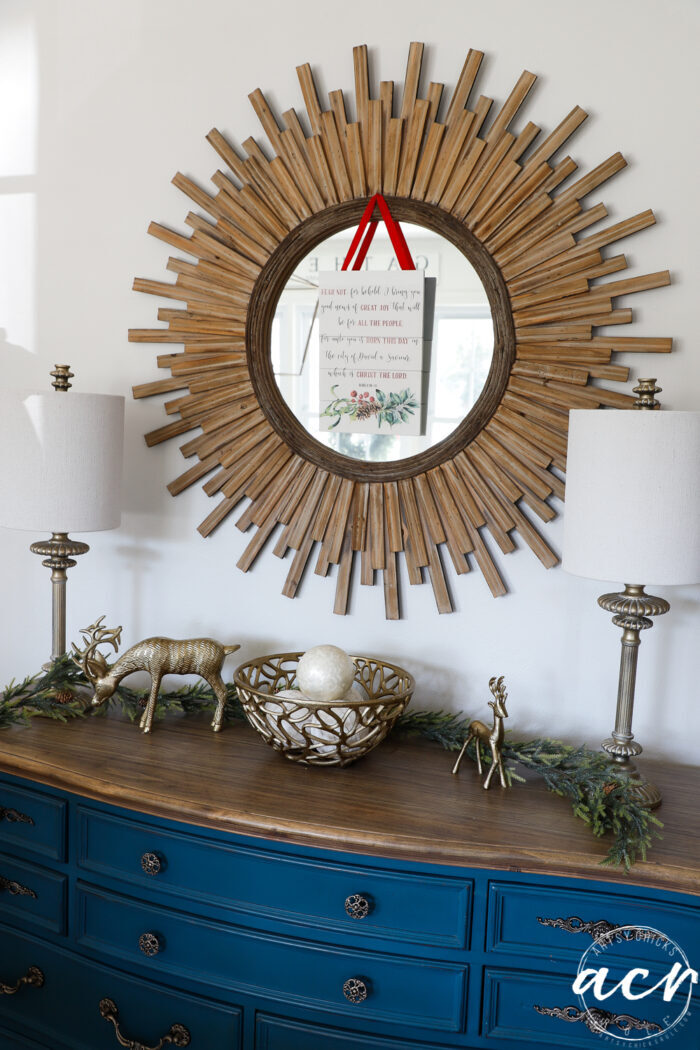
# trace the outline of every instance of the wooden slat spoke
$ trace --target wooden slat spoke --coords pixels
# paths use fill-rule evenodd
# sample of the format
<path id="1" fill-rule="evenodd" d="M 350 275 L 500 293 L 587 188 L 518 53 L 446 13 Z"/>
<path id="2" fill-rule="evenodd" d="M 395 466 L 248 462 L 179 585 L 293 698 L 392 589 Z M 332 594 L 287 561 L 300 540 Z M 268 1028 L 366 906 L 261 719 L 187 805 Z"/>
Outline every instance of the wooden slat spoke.
<path id="1" fill-rule="evenodd" d="M 464 188 L 453 209 L 453 213 L 459 218 L 465 218 L 476 199 L 485 187 L 502 161 L 510 146 L 514 140 L 512 135 L 506 133 L 489 153 L 485 148 L 479 161 Z"/>
<path id="2" fill-rule="evenodd" d="M 449 127 L 460 118 L 468 103 L 470 95 L 478 74 L 480 66 L 484 56 L 481 51 L 470 49 L 456 85 L 445 117 L 445 124 Z"/>
<path id="3" fill-rule="evenodd" d="M 599 165 L 589 173 L 583 177 L 562 193 L 562 198 L 570 198 L 580 200 L 589 193 L 626 166 L 626 162 L 622 154 L 618 152 Z"/>
<path id="4" fill-rule="evenodd" d="M 339 199 L 323 145 L 323 140 L 321 136 L 314 135 L 307 141 L 307 145 L 311 164 L 313 168 L 316 181 L 319 186 L 325 202 L 328 206 L 338 203 Z"/>
<path id="5" fill-rule="evenodd" d="M 437 609 L 440 614 L 444 614 L 453 612 L 453 606 L 440 556 L 439 551 L 428 530 L 427 522 L 423 522 L 424 540 L 427 552 L 427 568 L 436 603 Z"/>
<path id="6" fill-rule="evenodd" d="M 446 542 L 446 536 L 427 477 L 419 474 L 413 478 L 413 484 L 421 519 L 425 524 L 429 534 L 435 544 Z"/>
<path id="7" fill-rule="evenodd" d="M 409 196 L 412 187 L 429 107 L 427 100 L 418 99 L 415 104 L 409 119 L 401 153 L 401 158 L 397 192 L 398 196 Z"/>
<path id="8" fill-rule="evenodd" d="M 518 136 L 507 154 L 507 159 L 511 160 L 518 161 L 539 135 L 542 130 L 532 122 L 529 122 Z M 519 171 L 522 170 L 519 166 Z"/>
<path id="9" fill-rule="evenodd" d="M 369 489 L 369 515 L 368 520 L 370 540 L 371 561 L 372 569 L 385 569 L 385 555 L 384 492 L 381 484 L 370 484 Z"/>
<path id="10" fill-rule="evenodd" d="M 222 499 L 217 506 L 198 526 L 197 531 L 205 538 L 210 535 L 239 503 L 241 499 L 234 497 L 230 497 Z"/>
<path id="11" fill-rule="evenodd" d="M 242 159 L 222 134 L 216 129 L 212 129 L 206 137 L 207 141 L 211 144 L 220 157 L 229 168 L 234 176 L 243 184 L 246 180 L 246 174 Z"/>
<path id="12" fill-rule="evenodd" d="M 368 104 L 368 126 L 366 160 L 367 190 L 369 194 L 382 193 L 383 133 L 382 101 L 377 100 L 370 100 Z"/>
<path id="13" fill-rule="evenodd" d="M 352 520 L 352 546 L 355 551 L 362 551 L 366 545 L 366 537 L 369 508 L 369 494 L 370 486 L 366 483 L 357 483 L 355 487 Z"/>
<path id="14" fill-rule="evenodd" d="M 536 166 L 544 161 L 549 161 L 553 156 L 587 118 L 587 113 L 578 106 L 575 106 L 559 125 L 550 134 L 533 153 L 528 160 L 529 165 Z"/>
<path id="15" fill-rule="evenodd" d="M 178 377 L 172 377 L 172 378 L 141 384 L 132 387 L 132 396 L 136 399 L 148 397 L 186 388 L 186 382 Z"/>
<path id="16" fill-rule="evenodd" d="M 254 139 L 250 137 L 244 141 L 243 146 L 249 156 L 243 163 L 251 185 L 255 188 L 259 195 L 263 195 L 287 230 L 293 230 L 301 217 L 301 213 L 295 210 L 288 199 L 284 196 L 279 180 L 270 163 Z"/>
<path id="17" fill-rule="evenodd" d="M 403 131 L 403 121 L 398 118 L 392 118 L 389 122 L 387 137 L 387 142 L 384 160 L 383 185 L 384 194 L 393 196 L 396 192 L 400 160 Z"/>
<path id="18" fill-rule="evenodd" d="M 387 536 L 387 551 L 398 552 L 403 550 L 403 543 L 400 505 L 398 487 L 396 482 L 384 483 L 384 502 L 386 514 Z"/>
<path id="19" fill-rule="evenodd" d="M 312 523 L 315 518 L 317 509 L 322 497 L 328 475 L 325 470 L 316 470 L 312 483 L 309 488 L 308 494 L 300 506 L 295 517 L 289 537 L 289 546 L 297 551 L 301 546 L 306 536 L 311 530 Z"/>
<path id="20" fill-rule="evenodd" d="M 457 201 L 468 182 L 485 148 L 485 142 L 477 138 L 472 145 L 468 148 L 463 158 L 456 166 L 447 184 L 440 200 L 440 206 L 447 211 L 453 211 Z"/>
<path id="21" fill-rule="evenodd" d="M 336 590 L 334 608 L 334 613 L 338 615 L 346 615 L 348 610 L 349 597 L 354 554 L 350 540 L 350 534 L 349 529 L 344 536 L 341 554 L 339 560 L 339 567 L 336 584 Z"/>
<path id="22" fill-rule="evenodd" d="M 538 77 L 526 70 L 521 75 L 508 98 L 493 122 L 486 136 L 486 140 L 489 146 L 497 144 L 506 131 Z"/>
<path id="23" fill-rule="evenodd" d="M 315 573 L 323 576 L 327 575 L 330 564 L 337 564 L 340 559 L 342 547 L 348 526 L 348 521 L 353 498 L 353 491 L 354 483 L 346 479 L 341 479 L 334 503 L 323 538 Z M 351 533 L 348 539 L 351 545 Z"/>
<path id="24" fill-rule="evenodd" d="M 291 173 L 308 208 L 314 211 L 323 210 L 324 202 L 308 168 L 304 149 L 298 143 L 292 130 L 288 128 L 282 132 L 282 142 L 285 160 L 289 163 Z"/>
<path id="25" fill-rule="evenodd" d="M 296 550 L 289 573 L 286 578 L 282 593 L 285 597 L 292 598 L 296 596 L 313 549 L 314 543 L 310 529 L 298 550 Z"/>
<path id="26" fill-rule="evenodd" d="M 217 456 L 210 456 L 202 460 L 168 484 L 167 488 L 171 495 L 175 496 L 200 480 L 219 466 Z"/>
<path id="27" fill-rule="evenodd" d="M 407 536 L 407 540 L 410 544 L 414 561 L 419 566 L 427 566 L 428 562 L 427 548 L 425 544 L 420 515 L 415 490 L 412 479 L 408 478 L 399 480 L 399 490 L 403 515 Z"/>
<path id="28" fill-rule="evenodd" d="M 428 132 L 425 145 L 420 158 L 411 195 L 414 199 L 423 200 L 426 194 L 429 181 L 433 173 L 442 140 L 446 129 L 444 125 L 433 123 Z"/>
<path id="29" fill-rule="evenodd" d="M 426 96 L 428 103 L 427 124 L 430 125 L 436 121 L 438 112 L 444 89 L 444 84 L 431 82 L 428 89 Z"/>
<path id="30" fill-rule="evenodd" d="M 421 68 L 424 45 L 418 41 L 410 43 L 400 114 L 401 119 L 409 121 L 416 106 Z"/>
<path id="31" fill-rule="evenodd" d="M 429 203 L 438 204 L 455 167 L 462 153 L 467 134 L 475 115 L 467 110 L 460 112 L 450 125 L 446 124 L 447 132 L 443 137 L 425 198 Z"/>
<path id="32" fill-rule="evenodd" d="M 367 105 L 370 97 L 369 84 L 368 54 L 366 45 L 360 45 L 353 48 L 354 81 L 357 119 L 361 124 L 367 120 Z"/>
<path id="33" fill-rule="evenodd" d="M 319 103 L 318 96 L 311 69 L 308 63 L 303 65 L 298 66 L 296 71 L 298 76 L 310 125 L 314 134 L 320 134 L 321 126 L 321 107 Z"/>
<path id="34" fill-rule="evenodd" d="M 342 201 L 352 199 L 353 191 L 345 164 L 345 160 L 333 112 L 324 112 L 321 117 L 324 144 L 326 148 L 329 164 L 333 177 L 338 197 Z M 360 151 L 359 160 L 362 164 L 362 156 Z"/>
<path id="35" fill-rule="evenodd" d="M 346 131 L 348 158 L 349 156 L 348 169 L 352 186 L 348 185 L 349 194 L 356 197 L 366 196 L 368 192 L 363 158 L 360 127 L 359 123 L 348 124 Z"/>
<path id="36" fill-rule="evenodd" d="M 386 564 L 383 573 L 384 596 L 385 602 L 385 618 L 389 620 L 400 620 L 399 588 L 397 566 L 397 555 L 391 546 L 388 534 L 388 522 L 385 530 Z"/>
<path id="37" fill-rule="evenodd" d="M 269 143 L 276 154 L 280 154 L 282 150 L 281 143 L 281 130 L 277 121 L 262 92 L 256 88 L 248 97 L 268 139 Z M 224 160 L 228 163 L 226 155 L 215 146 Z"/>

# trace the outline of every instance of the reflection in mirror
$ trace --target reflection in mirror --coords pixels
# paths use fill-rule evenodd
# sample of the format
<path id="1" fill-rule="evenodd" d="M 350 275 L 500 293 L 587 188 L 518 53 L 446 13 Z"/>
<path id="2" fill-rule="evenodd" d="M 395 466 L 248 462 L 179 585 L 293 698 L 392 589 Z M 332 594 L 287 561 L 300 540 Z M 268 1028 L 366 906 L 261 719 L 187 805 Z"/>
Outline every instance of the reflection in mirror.
<path id="1" fill-rule="evenodd" d="M 493 353 L 493 322 L 486 292 L 472 264 L 452 243 L 425 227 L 402 223 L 402 229 L 417 268 L 436 280 L 435 310 L 431 346 L 426 346 L 424 362 L 426 373 L 423 381 L 424 413 L 421 437 L 392 434 L 389 427 L 377 425 L 376 433 L 340 433 L 328 428 L 320 395 L 318 313 L 319 272 L 340 270 L 349 247 L 354 228 L 329 237 L 304 258 L 286 284 L 278 302 L 271 333 L 271 355 L 276 380 L 289 409 L 316 440 L 342 454 L 365 462 L 394 461 L 417 455 L 446 438 L 463 421 L 478 398 L 486 382 Z M 380 224 L 362 271 L 399 271 L 386 228 Z M 349 392 L 372 402 L 377 392 L 367 387 Z"/>

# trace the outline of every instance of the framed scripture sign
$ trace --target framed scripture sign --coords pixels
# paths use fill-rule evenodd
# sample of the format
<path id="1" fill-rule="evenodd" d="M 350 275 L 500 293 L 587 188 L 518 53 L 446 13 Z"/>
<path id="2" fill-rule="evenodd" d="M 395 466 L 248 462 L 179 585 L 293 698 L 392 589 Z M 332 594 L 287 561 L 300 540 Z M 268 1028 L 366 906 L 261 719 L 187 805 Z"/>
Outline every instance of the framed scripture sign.
<path id="1" fill-rule="evenodd" d="M 409 435 L 420 435 L 426 369 L 424 347 L 424 272 L 417 270 L 375 272 L 353 271 L 319 273 L 320 420 L 322 429 L 334 429 L 344 433 L 374 433 L 383 428 Z"/>

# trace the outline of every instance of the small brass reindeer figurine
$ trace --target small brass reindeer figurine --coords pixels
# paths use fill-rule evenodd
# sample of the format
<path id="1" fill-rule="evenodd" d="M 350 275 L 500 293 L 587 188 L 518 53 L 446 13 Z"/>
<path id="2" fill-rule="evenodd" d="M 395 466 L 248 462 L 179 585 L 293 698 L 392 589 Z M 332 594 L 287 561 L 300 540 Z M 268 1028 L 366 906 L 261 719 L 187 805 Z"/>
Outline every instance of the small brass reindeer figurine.
<path id="1" fill-rule="evenodd" d="M 167 674 L 197 674 L 211 686 L 218 700 L 212 724 L 215 733 L 221 730 L 227 694 L 220 673 L 226 656 L 238 650 L 240 645 L 224 646 L 210 638 L 179 640 L 157 637 L 147 638 L 127 650 L 111 667 L 97 647 L 103 643 L 112 645 L 117 653 L 123 627 L 113 628 L 102 627 L 103 615 L 93 624 L 81 631 L 87 647 L 82 650 L 72 643 L 73 658 L 94 687 L 93 706 L 99 706 L 112 696 L 121 680 L 132 672 L 143 670 L 151 674 L 151 689 L 145 709 L 140 721 L 140 727 L 146 734 L 151 732 L 158 694 L 163 676 Z"/>
<path id="2" fill-rule="evenodd" d="M 492 762 L 485 781 L 483 785 L 484 789 L 488 789 L 495 770 L 498 768 L 501 786 L 507 786 L 503 768 L 502 751 L 504 736 L 503 720 L 508 716 L 505 704 L 507 693 L 503 684 L 504 676 L 491 678 L 489 684 L 494 700 L 488 702 L 493 710 L 493 723 L 491 727 L 478 720 L 473 720 L 468 726 L 468 734 L 452 771 L 456 775 L 468 745 L 474 738 L 478 772 L 482 776 L 481 743 L 489 746 L 492 754 Z"/>

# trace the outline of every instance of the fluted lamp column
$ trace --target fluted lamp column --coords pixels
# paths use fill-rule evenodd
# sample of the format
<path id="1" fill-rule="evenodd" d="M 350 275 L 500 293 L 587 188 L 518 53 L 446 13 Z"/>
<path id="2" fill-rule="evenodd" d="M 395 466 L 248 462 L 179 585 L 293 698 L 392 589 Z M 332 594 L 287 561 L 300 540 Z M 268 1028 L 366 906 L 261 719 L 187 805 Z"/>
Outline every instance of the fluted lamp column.
<path id="1" fill-rule="evenodd" d="M 47 668 L 66 651 L 66 581 L 68 568 L 76 565 L 74 558 L 89 551 L 88 543 L 69 539 L 68 532 L 90 532 L 116 528 L 120 522 L 124 419 L 124 397 L 69 392 L 73 375 L 67 365 L 55 365 L 53 390 L 39 393 L 7 390 L 0 391 L 0 527 L 50 533 L 52 537 L 31 544 L 30 550 L 44 558 L 43 565 L 51 569 L 52 593 L 52 653 Z"/>
<path id="2" fill-rule="evenodd" d="M 562 567 L 570 573 L 595 579 L 626 581 L 623 591 L 603 594 L 598 605 L 613 614 L 613 623 L 623 631 L 615 726 L 611 736 L 602 743 L 617 771 L 635 779 L 639 799 L 651 809 L 661 803 L 660 791 L 639 772 L 634 761 L 643 749 L 633 736 L 632 725 L 640 632 L 652 627 L 652 618 L 670 611 L 668 600 L 645 593 L 646 584 L 669 586 L 700 582 L 700 412 L 658 410 L 656 379 L 639 380 L 635 410 L 574 410 L 570 412 L 563 556 Z"/>

